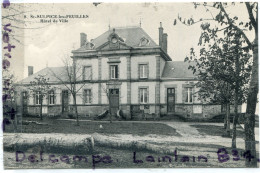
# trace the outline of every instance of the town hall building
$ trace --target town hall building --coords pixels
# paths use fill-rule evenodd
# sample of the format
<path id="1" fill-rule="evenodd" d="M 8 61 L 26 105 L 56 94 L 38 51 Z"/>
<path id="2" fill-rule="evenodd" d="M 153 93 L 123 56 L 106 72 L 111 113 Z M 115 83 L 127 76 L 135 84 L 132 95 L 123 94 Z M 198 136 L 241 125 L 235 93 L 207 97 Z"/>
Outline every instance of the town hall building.
<path id="1" fill-rule="evenodd" d="M 145 114 L 160 117 L 160 115 L 178 115 L 188 119 L 198 119 L 211 118 L 222 113 L 221 105 L 217 105 L 201 102 L 198 98 L 198 89 L 195 85 L 197 78 L 188 68 L 189 62 L 176 61 L 167 54 L 167 35 L 163 30 L 162 24 L 160 24 L 159 31 L 159 44 L 155 43 L 151 37 L 140 27 L 130 27 L 110 29 L 96 38 L 89 41 L 85 33 L 80 33 L 80 48 L 72 51 L 72 58 L 79 69 L 75 75 L 77 79 L 76 84 L 79 91 L 77 94 L 77 106 L 79 115 L 84 116 L 95 116 L 109 109 L 112 114 L 116 114 L 120 109 L 128 120 L 138 115 Z M 18 106 L 23 106 L 24 113 L 35 115 L 39 114 L 39 94 L 35 93 L 33 96 L 29 96 L 26 86 L 38 75 L 45 75 L 54 89 L 50 91 L 48 96 L 43 100 L 43 113 L 50 115 L 65 115 L 70 111 L 73 105 L 72 95 L 57 76 L 63 81 L 67 82 L 66 72 L 65 67 L 47 67 L 36 73 L 29 76 L 18 83 L 20 95 L 17 100 Z M 233 111 L 233 106 L 230 110 Z"/>

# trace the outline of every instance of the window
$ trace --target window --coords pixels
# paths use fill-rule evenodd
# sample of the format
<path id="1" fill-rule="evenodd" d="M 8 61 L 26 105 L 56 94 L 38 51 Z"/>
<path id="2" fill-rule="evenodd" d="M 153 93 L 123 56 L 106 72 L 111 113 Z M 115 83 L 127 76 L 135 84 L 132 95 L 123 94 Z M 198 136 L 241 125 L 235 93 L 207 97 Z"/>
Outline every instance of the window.
<path id="1" fill-rule="evenodd" d="M 27 99 L 28 95 L 28 94 L 26 91 L 22 92 L 23 98 L 23 99 Z"/>
<path id="2" fill-rule="evenodd" d="M 54 105 L 54 97 L 55 99 L 54 91 L 50 91 L 49 94 L 49 105 Z"/>
<path id="3" fill-rule="evenodd" d="M 92 94 L 91 89 L 88 89 L 84 90 L 85 99 L 84 97 L 85 103 L 92 103 Z"/>
<path id="4" fill-rule="evenodd" d="M 148 95 L 147 88 L 140 88 L 140 103 L 148 103 Z"/>
<path id="5" fill-rule="evenodd" d="M 35 103 L 36 105 L 40 105 L 40 98 L 41 96 L 40 91 L 37 91 L 35 94 Z"/>
<path id="6" fill-rule="evenodd" d="M 111 65 L 110 67 L 110 71 L 111 79 L 118 79 L 118 65 Z"/>
<path id="7" fill-rule="evenodd" d="M 83 70 L 83 80 L 91 80 L 92 78 L 92 70 L 91 66 L 85 66 Z"/>
<path id="8" fill-rule="evenodd" d="M 139 77 L 142 78 L 147 78 L 148 76 L 148 65 L 146 64 L 140 64 L 139 67 Z"/>
<path id="9" fill-rule="evenodd" d="M 185 88 L 185 102 L 188 103 L 192 103 L 193 101 L 192 95 L 193 97 L 192 88 L 190 87 L 187 88 Z"/>
<path id="10" fill-rule="evenodd" d="M 222 113 L 226 112 L 226 104 L 221 104 L 221 111 Z"/>

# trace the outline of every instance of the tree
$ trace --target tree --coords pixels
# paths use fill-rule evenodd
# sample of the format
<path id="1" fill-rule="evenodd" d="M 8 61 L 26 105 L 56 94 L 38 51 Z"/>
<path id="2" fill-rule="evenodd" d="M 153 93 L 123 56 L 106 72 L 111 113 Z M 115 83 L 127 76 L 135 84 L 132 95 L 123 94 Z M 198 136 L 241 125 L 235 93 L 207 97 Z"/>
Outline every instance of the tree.
<path id="1" fill-rule="evenodd" d="M 246 159 L 246 167 L 257 167 L 255 135 L 254 131 L 255 125 L 255 114 L 257 101 L 258 89 L 258 3 L 254 2 L 234 3 L 235 2 L 229 3 L 215 2 L 213 3 L 194 3 L 195 8 L 201 7 L 205 10 L 210 13 L 211 17 L 209 18 L 202 18 L 196 21 L 192 18 L 187 20 L 180 17 L 177 18 L 183 23 L 187 25 L 191 25 L 202 22 L 207 21 L 217 22 L 217 24 L 222 28 L 217 28 L 215 32 L 226 31 L 231 28 L 240 34 L 243 40 L 244 46 L 239 48 L 246 51 L 252 52 L 253 56 L 252 61 L 252 69 L 250 77 L 249 86 L 246 103 L 247 103 L 245 118 L 245 149 L 253 155 L 254 160 Z M 238 13 L 234 16 L 227 12 L 229 6 L 235 7 L 235 6 L 241 5 L 245 6 L 246 11 L 243 14 L 248 14 L 248 21 L 243 21 L 239 20 Z M 249 33 L 254 32 L 254 40 L 250 41 Z M 178 20 L 174 20 L 174 24 L 176 24 Z M 243 10 L 238 12 L 241 13 Z M 215 12 L 213 15 L 213 11 Z"/>
<path id="2" fill-rule="evenodd" d="M 78 127 L 79 125 L 79 118 L 77 106 L 77 95 L 79 92 L 87 83 L 87 82 L 83 80 L 90 80 L 91 76 L 92 76 L 92 72 L 90 73 L 88 77 L 84 77 L 84 71 L 83 66 L 79 64 L 75 58 L 71 59 L 67 56 L 65 56 L 65 58 L 61 61 L 63 61 L 66 79 L 67 80 L 63 79 L 60 75 L 62 74 L 57 74 L 49 68 L 55 78 L 59 80 L 62 84 L 63 85 L 68 89 L 71 94 L 73 98 L 73 108 L 74 114 L 76 117 Z"/>
<path id="3" fill-rule="evenodd" d="M 4 77 L 2 83 L 7 84 L 13 87 L 13 79 L 17 77 L 13 75 L 14 67 L 13 69 L 11 63 L 18 63 L 20 66 L 19 62 L 23 61 L 16 61 L 13 59 L 17 58 L 13 56 L 12 51 L 15 49 L 19 49 L 19 46 L 24 46 L 24 35 L 25 37 L 24 30 L 38 29 L 46 27 L 49 24 L 46 24 L 42 27 L 30 27 L 32 23 L 36 23 L 36 22 L 25 17 L 29 12 L 33 11 L 27 9 L 32 9 L 30 4 L 10 3 L 10 0 L 4 0 L 2 4 L 2 17 L 1 15 L 2 23 L 2 29 L 3 27 L 2 34 L 3 48 L 2 59 L 3 75 Z M 9 103 L 3 107 L 3 112 L 10 112 L 11 116 L 11 119 L 5 119 L 3 123 L 4 124 L 10 120 L 15 122 L 12 124 L 17 125 L 17 120 L 15 116 L 17 110 L 15 106 L 11 100 L 13 100 L 14 88 L 7 89 L 5 85 L 4 91 L 6 93 L 3 95 L 3 99 L 5 98 L 8 100 L 2 100 Z M 20 95 L 16 93 L 17 96 Z M 21 56 L 18 57 L 21 58 Z"/>
<path id="4" fill-rule="evenodd" d="M 48 95 L 52 88 L 50 84 L 49 86 L 48 80 L 49 82 L 49 78 L 46 79 L 44 75 L 37 75 L 39 76 L 35 77 L 33 81 L 31 81 L 28 88 L 29 88 L 30 95 L 34 97 L 36 103 L 37 102 L 40 106 L 40 119 L 43 120 L 42 114 L 42 110 L 43 100 Z"/>
<path id="5" fill-rule="evenodd" d="M 215 103 L 223 103 L 227 104 L 226 114 L 227 116 L 225 119 L 227 126 L 227 131 L 229 136 L 229 112 L 230 114 L 229 105 L 233 101 L 235 109 L 235 115 L 233 121 L 233 130 L 232 147 L 236 148 L 236 125 L 238 118 L 238 100 L 244 100 L 243 93 L 245 93 L 248 80 L 249 75 L 250 77 L 251 65 L 249 62 L 250 57 L 247 51 L 239 51 L 242 44 L 241 39 L 241 35 L 234 30 L 229 30 L 228 32 L 224 33 L 224 37 L 222 38 L 214 34 L 214 30 L 210 29 L 208 24 L 202 25 L 203 33 L 200 38 L 199 44 L 202 48 L 200 50 L 200 58 L 196 58 L 192 48 L 191 51 L 191 56 L 186 58 L 186 60 L 195 60 L 195 66 L 189 66 L 195 72 L 197 71 L 199 81 L 198 85 L 200 89 L 199 92 L 203 99 L 207 99 Z M 202 43 L 206 44 L 203 47 L 202 44 Z M 205 46 L 209 48 L 207 50 Z"/>
<path id="6" fill-rule="evenodd" d="M 17 120 L 15 116 L 16 111 L 15 100 L 16 96 L 17 96 L 15 92 L 15 88 L 14 84 L 16 80 L 14 75 L 7 69 L 3 69 L 2 78 L 2 82 L 3 90 L 2 94 L 3 108 L 3 113 L 4 115 L 8 115 L 9 118 L 7 118 L 4 120 L 3 127 L 10 122 L 9 120 L 11 120 L 11 121 L 13 125 L 14 132 L 16 132 L 17 128 Z"/>

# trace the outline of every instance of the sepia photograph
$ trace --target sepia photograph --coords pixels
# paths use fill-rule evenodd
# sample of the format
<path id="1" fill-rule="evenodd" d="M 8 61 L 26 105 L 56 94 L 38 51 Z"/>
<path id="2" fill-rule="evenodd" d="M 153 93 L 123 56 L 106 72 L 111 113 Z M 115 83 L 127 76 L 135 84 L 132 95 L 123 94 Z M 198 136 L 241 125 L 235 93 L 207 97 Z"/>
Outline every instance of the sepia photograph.
<path id="1" fill-rule="evenodd" d="M 258 2 L 157 2 L 75 2 L 65 3 L 36 2 L 32 3 L 3 0 L 1 4 L 2 42 L 2 118 L 2 162 L 4 170 L 37 169 L 97 169 L 119 169 L 154 168 L 159 169 L 192 168 L 259 168 L 259 133 L 258 80 Z"/>

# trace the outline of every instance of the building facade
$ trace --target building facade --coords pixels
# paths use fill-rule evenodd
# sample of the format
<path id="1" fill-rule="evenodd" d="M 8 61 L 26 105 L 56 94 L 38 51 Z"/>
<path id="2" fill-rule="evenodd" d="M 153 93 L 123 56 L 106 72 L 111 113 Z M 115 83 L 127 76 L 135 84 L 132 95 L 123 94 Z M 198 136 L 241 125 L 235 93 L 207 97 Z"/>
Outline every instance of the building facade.
<path id="1" fill-rule="evenodd" d="M 198 119 L 211 118 L 222 113 L 221 105 L 214 105 L 206 103 L 202 103 L 198 98 L 198 88 L 195 87 L 196 77 L 188 68 L 189 64 L 184 62 L 174 61 L 167 53 L 167 34 L 163 32 L 161 24 L 159 30 L 159 44 L 156 44 L 148 34 L 140 27 L 118 28 L 109 30 L 93 40 L 88 41 L 85 33 L 80 33 L 80 48 L 72 51 L 73 56 L 71 57 L 77 66 L 75 74 L 77 94 L 77 105 L 78 111 L 81 116 L 95 116 L 109 109 L 112 114 L 116 114 L 118 110 L 122 110 L 123 114 L 129 119 L 143 114 L 158 117 L 163 114 L 178 115 L 188 119 Z M 63 67 L 49 67 L 31 75 L 17 84 L 20 95 L 17 99 L 18 106 L 22 106 L 23 113 L 35 115 L 39 113 L 39 94 L 35 93 L 33 96 L 29 96 L 27 89 L 29 83 L 39 74 L 44 75 L 50 79 L 49 81 L 53 88 L 43 102 L 43 114 L 64 115 L 71 111 L 73 103 L 73 99 L 69 90 L 64 86 L 64 82 L 68 82 L 66 75 L 66 69 Z M 231 107 L 231 112 L 233 111 L 233 107 Z M 57 77 L 63 80 L 58 80 Z"/>

